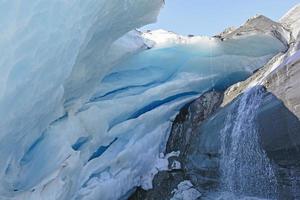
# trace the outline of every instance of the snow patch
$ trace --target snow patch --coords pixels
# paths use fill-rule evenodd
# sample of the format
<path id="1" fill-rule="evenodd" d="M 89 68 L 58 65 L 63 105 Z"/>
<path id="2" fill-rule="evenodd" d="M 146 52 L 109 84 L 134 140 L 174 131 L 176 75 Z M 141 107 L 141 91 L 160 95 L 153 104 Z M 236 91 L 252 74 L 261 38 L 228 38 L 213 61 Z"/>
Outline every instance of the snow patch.
<path id="1" fill-rule="evenodd" d="M 177 157 L 181 154 L 180 153 L 179 151 L 175 152 L 172 152 L 168 154 L 164 155 L 163 153 L 160 153 L 159 157 L 156 161 L 152 170 L 147 173 L 146 175 L 142 176 L 142 182 L 141 186 L 144 190 L 148 190 L 153 188 L 152 181 L 154 177 L 158 172 L 163 171 L 170 171 L 176 169 L 180 169 L 181 167 L 180 163 L 178 161 L 174 161 L 171 165 L 171 167 L 169 167 L 169 163 L 168 159 L 171 157 Z"/>
<path id="2" fill-rule="evenodd" d="M 193 185 L 190 181 L 186 180 L 178 184 L 177 189 L 175 189 L 172 191 L 173 197 L 169 200 L 195 200 L 201 197 L 201 193 L 193 187 Z"/>
<path id="3" fill-rule="evenodd" d="M 155 30 L 142 33 L 142 37 L 149 41 L 149 43 L 148 41 L 149 46 L 154 46 L 157 48 L 162 47 L 166 47 L 171 45 L 180 44 L 203 44 L 214 45 L 218 44 L 216 42 L 218 39 L 210 37 L 204 36 L 191 36 L 193 35 L 187 36 L 179 35 L 173 32 L 168 31 L 160 29 L 159 30 Z"/>

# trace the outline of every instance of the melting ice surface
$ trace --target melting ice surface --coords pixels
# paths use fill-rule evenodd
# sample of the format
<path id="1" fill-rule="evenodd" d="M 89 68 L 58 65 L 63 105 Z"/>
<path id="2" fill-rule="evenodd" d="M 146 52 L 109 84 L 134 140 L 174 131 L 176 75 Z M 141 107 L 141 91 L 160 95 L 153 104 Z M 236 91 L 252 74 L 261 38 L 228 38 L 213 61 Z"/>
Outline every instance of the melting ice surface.
<path id="1" fill-rule="evenodd" d="M 1 31 L 0 47 L 2 55 L 0 59 L 1 84 L 0 89 L 0 199 L 77 199 L 115 199 L 126 198 L 135 186 L 141 186 L 146 189 L 151 188 L 151 180 L 157 168 L 164 168 L 165 159 L 159 153 L 163 152 L 171 121 L 180 107 L 206 91 L 213 89 L 223 89 L 238 81 L 243 80 L 277 53 L 284 50 L 284 46 L 279 40 L 267 35 L 247 35 L 223 42 L 215 38 L 199 38 L 186 43 L 175 41 L 163 46 L 156 45 L 151 49 L 146 50 L 142 36 L 130 33 L 116 40 L 131 29 L 153 21 L 162 3 L 160 0 L 152 1 L 141 0 L 137 3 L 121 0 L 99 1 L 90 0 L 56 1 L 34 1 L 0 1 L 1 16 L 0 24 L 8 27 Z M 13 16 L 2 15 L 8 10 L 14 10 Z"/>

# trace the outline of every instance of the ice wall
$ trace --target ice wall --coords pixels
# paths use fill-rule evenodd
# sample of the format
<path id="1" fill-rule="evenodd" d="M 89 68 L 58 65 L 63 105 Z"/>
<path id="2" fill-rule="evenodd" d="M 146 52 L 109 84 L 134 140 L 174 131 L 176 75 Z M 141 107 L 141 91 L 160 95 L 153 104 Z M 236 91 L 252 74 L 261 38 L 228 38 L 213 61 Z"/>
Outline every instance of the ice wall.
<path id="1" fill-rule="evenodd" d="M 152 49 L 146 50 L 151 36 L 142 38 L 138 32 L 131 32 L 119 39 L 125 32 L 154 20 L 162 3 L 162 0 L 108 0 L 75 0 L 33 1 L 1 0 L 0 5 L 0 25 L 7 28 L 0 30 L 0 47 L 1 51 L 0 64 L 0 154 L 0 199 L 77 199 L 116 199 L 125 198 L 135 186 L 151 187 L 151 180 L 155 172 L 166 162 L 161 154 L 164 148 L 172 118 L 180 107 L 203 92 L 212 89 L 223 89 L 236 82 L 242 80 L 280 51 L 285 50 L 285 46 L 277 39 L 267 34 L 254 34 L 224 41 L 214 38 L 200 37 L 196 39 L 174 40 L 160 47 L 154 39 L 151 44 L 155 44 Z"/>
<path id="2" fill-rule="evenodd" d="M 72 99 L 77 102 L 93 89 L 93 75 L 101 79 L 102 74 L 114 64 L 124 55 L 140 48 L 144 45 L 141 41 L 132 41 L 131 50 L 122 46 L 124 42 L 112 43 L 127 32 L 135 28 L 154 21 L 162 4 L 161 0 L 148 1 L 144 0 L 52 0 L 0 0 L 0 50 L 1 54 L 0 63 L 0 155 L 0 194 L 5 199 L 15 196 L 22 190 L 26 190 L 31 186 L 30 182 L 39 177 L 40 172 L 36 171 L 28 177 L 23 166 L 25 162 L 24 156 L 33 149 L 53 121 L 64 115 L 65 111 L 64 105 L 67 100 Z M 46 153 L 35 169 L 44 170 L 42 165 L 48 161 Z M 55 190 L 50 194 L 62 198 Z"/>

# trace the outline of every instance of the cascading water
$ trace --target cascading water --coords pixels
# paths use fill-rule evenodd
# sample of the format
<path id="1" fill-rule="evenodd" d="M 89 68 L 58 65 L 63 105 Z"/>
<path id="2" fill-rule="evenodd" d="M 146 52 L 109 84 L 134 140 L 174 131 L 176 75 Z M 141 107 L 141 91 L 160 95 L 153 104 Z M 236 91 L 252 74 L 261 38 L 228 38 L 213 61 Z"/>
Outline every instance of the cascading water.
<path id="1" fill-rule="evenodd" d="M 220 166 L 222 182 L 222 189 L 235 195 L 240 197 L 243 196 L 253 196 L 265 198 L 275 198 L 276 194 L 276 178 L 269 159 L 261 146 L 260 142 L 258 129 L 256 125 L 256 116 L 262 102 L 265 93 L 263 87 L 255 87 L 244 93 L 239 100 L 232 105 L 233 109 L 231 113 L 227 115 L 224 128 L 221 132 L 221 153 L 222 157 L 220 162 Z"/>

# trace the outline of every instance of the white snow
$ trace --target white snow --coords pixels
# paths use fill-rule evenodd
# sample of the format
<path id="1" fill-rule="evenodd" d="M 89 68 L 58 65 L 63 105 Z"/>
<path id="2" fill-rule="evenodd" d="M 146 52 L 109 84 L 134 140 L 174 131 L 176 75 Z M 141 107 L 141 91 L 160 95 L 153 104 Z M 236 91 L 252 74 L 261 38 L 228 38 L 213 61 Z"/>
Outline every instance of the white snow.
<path id="1" fill-rule="evenodd" d="M 201 193 L 194 188 L 193 189 L 193 184 L 189 181 L 186 180 L 178 184 L 177 189 L 172 190 L 173 196 L 170 200 L 195 200 L 200 197 L 201 197 Z"/>
<path id="2" fill-rule="evenodd" d="M 215 44 L 217 39 L 215 38 L 204 36 L 185 36 L 176 34 L 176 33 L 160 29 L 156 30 L 150 31 L 142 33 L 142 37 L 146 39 L 146 43 L 150 46 L 154 46 L 157 48 L 162 47 L 166 47 L 170 45 L 179 44 L 197 44 L 201 43 L 200 45 L 206 44 L 213 45 Z"/>
<path id="3" fill-rule="evenodd" d="M 172 152 L 166 155 L 165 156 L 162 152 L 156 160 L 154 164 L 152 169 L 144 175 L 142 176 L 141 181 L 141 186 L 144 190 L 148 190 L 153 188 L 152 181 L 154 177 L 158 172 L 163 171 L 167 171 L 175 169 L 180 169 L 181 167 L 180 163 L 178 161 L 174 161 L 171 166 L 171 168 L 169 168 L 169 163 L 168 159 L 171 157 L 177 157 L 179 156 L 179 152 Z"/>

